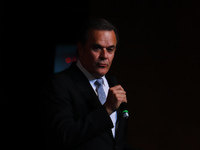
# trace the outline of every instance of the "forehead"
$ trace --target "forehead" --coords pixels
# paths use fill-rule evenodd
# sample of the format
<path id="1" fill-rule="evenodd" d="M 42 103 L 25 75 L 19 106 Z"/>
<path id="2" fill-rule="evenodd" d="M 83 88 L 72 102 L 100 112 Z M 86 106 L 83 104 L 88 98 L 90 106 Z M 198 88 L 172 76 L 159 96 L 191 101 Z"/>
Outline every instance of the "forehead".
<path id="1" fill-rule="evenodd" d="M 103 46 L 107 46 L 114 45 L 116 46 L 117 42 L 116 36 L 114 31 L 112 30 L 110 31 L 106 30 L 102 30 L 90 29 L 88 32 L 88 38 L 86 43 L 94 44 L 96 44 L 94 43 L 99 44 Z"/>

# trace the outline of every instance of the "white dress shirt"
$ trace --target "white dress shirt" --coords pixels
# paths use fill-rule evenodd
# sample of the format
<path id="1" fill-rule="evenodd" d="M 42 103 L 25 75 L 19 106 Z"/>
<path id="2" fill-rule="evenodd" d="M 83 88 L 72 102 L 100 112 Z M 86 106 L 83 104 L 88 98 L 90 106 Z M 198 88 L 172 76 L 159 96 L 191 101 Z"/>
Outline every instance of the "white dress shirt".
<path id="1" fill-rule="evenodd" d="M 89 81 L 89 82 L 91 85 L 96 94 L 98 95 L 96 88 L 96 85 L 94 84 L 96 80 L 96 78 L 89 73 L 82 65 L 78 59 L 76 66 L 77 64 L 78 68 L 82 71 Z M 117 113 L 116 111 L 114 112 L 110 115 L 111 121 L 112 119 L 113 125 L 114 127 L 112 129 L 113 137 L 115 137 L 115 130 L 117 117 Z M 103 88 L 106 95 L 106 96 L 108 95 L 109 87 L 107 80 L 105 77 L 105 76 L 102 77 L 103 81 Z"/>

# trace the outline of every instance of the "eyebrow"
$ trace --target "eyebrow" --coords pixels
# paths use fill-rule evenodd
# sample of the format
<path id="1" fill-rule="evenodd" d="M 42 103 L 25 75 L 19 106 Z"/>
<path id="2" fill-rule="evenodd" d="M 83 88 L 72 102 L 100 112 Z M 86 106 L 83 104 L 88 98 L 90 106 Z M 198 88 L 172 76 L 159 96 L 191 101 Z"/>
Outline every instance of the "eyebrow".
<path id="1" fill-rule="evenodd" d="M 93 44 L 92 46 L 94 47 L 98 47 L 103 48 L 101 45 L 97 44 Z M 116 48 L 116 46 L 114 45 L 112 45 L 107 47 L 105 48 Z"/>

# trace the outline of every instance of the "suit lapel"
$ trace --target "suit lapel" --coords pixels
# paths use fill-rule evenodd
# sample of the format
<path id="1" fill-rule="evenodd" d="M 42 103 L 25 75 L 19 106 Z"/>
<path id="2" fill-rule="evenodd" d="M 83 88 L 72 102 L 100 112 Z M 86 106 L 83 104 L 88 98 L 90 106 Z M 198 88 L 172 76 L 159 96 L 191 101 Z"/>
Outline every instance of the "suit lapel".
<path id="1" fill-rule="evenodd" d="M 101 104 L 99 100 L 98 101 L 98 97 L 91 86 L 87 78 L 80 70 L 76 65 L 74 62 L 70 67 L 70 71 L 71 75 L 74 80 L 76 84 L 76 85 L 81 92 L 83 94 L 87 101 L 90 101 L 91 105 L 94 109 L 100 106 L 101 106 Z"/>

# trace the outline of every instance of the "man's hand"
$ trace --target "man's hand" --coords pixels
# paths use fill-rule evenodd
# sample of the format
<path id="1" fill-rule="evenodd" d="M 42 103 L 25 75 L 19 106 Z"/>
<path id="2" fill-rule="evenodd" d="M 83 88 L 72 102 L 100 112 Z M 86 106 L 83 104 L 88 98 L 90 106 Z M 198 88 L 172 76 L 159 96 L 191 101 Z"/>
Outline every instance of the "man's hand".
<path id="1" fill-rule="evenodd" d="M 110 88 L 108 94 L 107 99 L 104 105 L 105 106 L 108 113 L 110 115 L 119 108 L 120 104 L 123 102 L 127 103 L 126 92 L 124 90 L 121 86 L 122 85 L 117 85 L 115 86 Z"/>

